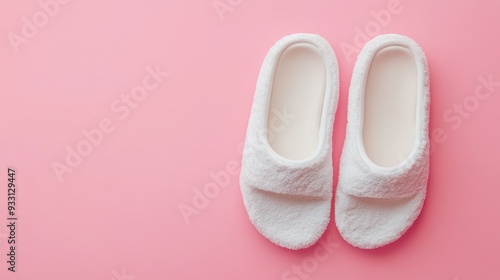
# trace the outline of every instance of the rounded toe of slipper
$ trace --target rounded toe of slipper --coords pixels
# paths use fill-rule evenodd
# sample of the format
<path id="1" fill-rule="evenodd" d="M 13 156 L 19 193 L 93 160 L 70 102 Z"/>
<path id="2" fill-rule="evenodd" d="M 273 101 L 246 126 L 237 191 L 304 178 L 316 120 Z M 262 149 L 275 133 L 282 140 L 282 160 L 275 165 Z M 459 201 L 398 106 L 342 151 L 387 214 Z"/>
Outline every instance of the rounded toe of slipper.
<path id="1" fill-rule="evenodd" d="M 331 197 L 317 197 L 294 195 L 285 195 L 242 186 L 244 201 L 250 220 L 261 234 L 272 242 L 282 247 L 295 250 L 306 248 L 316 243 L 325 231 L 330 219 Z"/>
<path id="2" fill-rule="evenodd" d="M 398 239 L 404 234 L 417 218 L 422 208 L 425 197 L 425 191 L 416 194 L 416 195 L 406 198 L 373 198 L 359 197 L 347 194 L 341 191 L 337 191 L 335 202 L 335 222 L 341 235 L 345 241 L 356 247 L 364 249 L 374 249 L 391 243 Z"/>

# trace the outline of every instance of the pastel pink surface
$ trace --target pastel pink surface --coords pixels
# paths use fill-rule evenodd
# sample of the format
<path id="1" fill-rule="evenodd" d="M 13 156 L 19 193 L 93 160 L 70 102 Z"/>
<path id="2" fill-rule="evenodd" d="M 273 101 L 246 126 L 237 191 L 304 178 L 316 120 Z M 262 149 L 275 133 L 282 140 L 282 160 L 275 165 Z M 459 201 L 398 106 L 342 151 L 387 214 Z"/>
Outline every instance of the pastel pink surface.
<path id="1" fill-rule="evenodd" d="M 499 1 L 456 2 L 395 0 L 371 1 L 194 1 L 75 1 L 60 6 L 55 14 L 16 50 L 9 40 L 9 33 L 21 34 L 24 16 L 30 21 L 44 9 L 36 1 L 26 2 L 2 0 L 0 4 L 0 107 L 0 181 L 3 186 L 0 192 L 0 278 L 10 280 L 49 279 L 53 280 L 116 279 L 213 279 L 500 279 L 500 222 L 498 164 L 500 158 L 498 121 L 500 116 L 499 26 Z M 305 250 L 291 251 L 272 245 L 253 228 L 243 207 L 237 175 L 229 175 L 230 181 L 225 188 L 216 188 L 202 208 L 185 220 L 179 208 L 192 207 L 196 192 L 215 182 L 211 172 L 228 174 L 227 165 L 239 164 L 255 83 L 261 63 L 269 47 L 282 36 L 297 32 L 319 33 L 331 43 L 338 57 L 341 77 L 340 96 L 333 137 L 335 177 L 345 133 L 347 96 L 355 55 L 350 53 L 362 31 L 369 38 L 381 33 L 399 33 L 409 36 L 419 43 L 427 54 L 431 76 L 431 129 L 434 140 L 427 200 L 420 218 L 400 240 L 384 248 L 368 251 L 354 248 L 343 241 L 332 220 L 323 239 L 340 244 L 330 252 L 317 246 Z M 73 148 L 86 139 L 81 130 L 95 130 L 103 119 L 109 119 L 114 127 L 70 173 L 63 173 L 61 183 L 52 167 L 53 162 L 65 163 L 67 145 Z M 18 220 L 16 273 L 7 271 L 7 167 L 17 169 Z M 170 74 L 124 117 L 111 108 L 113 103 L 142 83 L 149 67 L 157 67 Z M 475 98 L 475 90 L 489 75 L 496 84 L 479 92 L 489 97 Z M 219 17 L 215 6 L 227 10 Z M 463 113 L 457 112 L 459 104 L 465 108 Z"/>

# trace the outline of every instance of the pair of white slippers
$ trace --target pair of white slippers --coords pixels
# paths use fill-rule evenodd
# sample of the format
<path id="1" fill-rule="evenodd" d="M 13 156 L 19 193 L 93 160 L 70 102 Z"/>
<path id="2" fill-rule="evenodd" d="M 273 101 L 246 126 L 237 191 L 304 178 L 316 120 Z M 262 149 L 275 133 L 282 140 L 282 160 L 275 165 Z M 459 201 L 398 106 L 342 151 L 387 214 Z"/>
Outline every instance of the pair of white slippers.
<path id="1" fill-rule="evenodd" d="M 290 249 L 299 249 L 311 246 L 322 236 L 330 220 L 333 187 L 332 142 L 333 123 L 337 107 L 339 86 L 337 58 L 326 40 L 315 34 L 292 34 L 281 39 L 270 49 L 263 63 L 257 83 L 243 154 L 240 182 L 243 200 L 250 219 L 260 233 L 275 244 Z M 401 35 L 389 34 L 377 36 L 367 43 L 360 53 L 353 71 L 349 92 L 346 136 L 340 162 L 338 184 L 335 197 L 335 221 L 341 235 L 347 242 L 357 247 L 367 249 L 381 247 L 400 238 L 418 217 L 425 199 L 429 165 L 429 79 L 425 55 L 419 45 L 409 38 Z"/>

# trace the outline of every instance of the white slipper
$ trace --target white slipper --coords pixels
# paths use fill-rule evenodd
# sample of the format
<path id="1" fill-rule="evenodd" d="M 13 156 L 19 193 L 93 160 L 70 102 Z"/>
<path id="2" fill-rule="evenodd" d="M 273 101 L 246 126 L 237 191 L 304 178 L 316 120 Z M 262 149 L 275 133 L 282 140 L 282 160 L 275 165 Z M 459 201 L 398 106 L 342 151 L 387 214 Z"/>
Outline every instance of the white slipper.
<path id="1" fill-rule="evenodd" d="M 310 34 L 292 34 L 281 39 L 270 49 L 263 63 L 257 83 L 244 148 L 240 178 L 243 201 L 251 221 L 260 233 L 275 244 L 290 249 L 299 249 L 311 246 L 320 238 L 329 223 L 332 194 L 332 180 L 333 174 L 331 145 L 333 122 L 338 100 L 338 68 L 336 56 L 327 41 L 318 35 Z"/>
<path id="2" fill-rule="evenodd" d="M 368 42 L 359 55 L 353 71 L 348 100 L 348 119 L 346 136 L 339 168 L 339 180 L 336 193 L 335 210 L 335 221 L 341 235 L 346 241 L 354 246 L 366 249 L 375 248 L 391 243 L 403 235 L 416 219 L 422 208 L 425 199 L 429 165 L 429 145 L 428 132 L 430 95 L 428 70 L 425 55 L 417 43 L 407 37 L 393 34 L 379 36 Z"/>

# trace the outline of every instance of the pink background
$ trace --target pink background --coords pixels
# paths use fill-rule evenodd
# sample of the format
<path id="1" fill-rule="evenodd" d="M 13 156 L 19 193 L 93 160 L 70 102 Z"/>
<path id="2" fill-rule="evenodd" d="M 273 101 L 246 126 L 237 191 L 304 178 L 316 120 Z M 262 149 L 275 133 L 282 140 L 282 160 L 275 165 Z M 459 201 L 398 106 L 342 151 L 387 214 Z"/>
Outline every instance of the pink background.
<path id="1" fill-rule="evenodd" d="M 500 85 L 492 86 L 490 96 L 479 101 L 474 93 L 481 76 L 500 82 L 500 35 L 500 2 L 491 0 L 461 2 L 453 1 L 384 0 L 376 1 L 257 1 L 228 0 L 160 1 L 74 0 L 65 5 L 51 6 L 53 16 L 44 18 L 43 9 L 37 1 L 0 0 L 0 183 L 0 278 L 21 280 L 44 279 L 54 280 L 252 279 L 426 279 L 434 280 L 500 279 L 500 182 L 499 178 L 500 144 Z M 261 63 L 270 46 L 284 35 L 297 32 L 319 33 L 331 43 L 339 60 L 341 87 L 333 139 L 335 174 L 345 134 L 347 93 L 355 56 L 342 51 L 363 33 L 370 38 L 379 33 L 402 33 L 416 40 L 426 52 L 431 74 L 431 130 L 435 132 L 427 200 L 420 218 L 401 240 L 384 248 L 368 251 L 357 249 L 344 242 L 332 221 L 322 239 L 340 244 L 324 260 L 313 259 L 317 245 L 305 250 L 291 251 L 273 245 L 259 234 L 250 223 L 242 203 L 237 175 L 231 175 L 229 184 L 185 221 L 178 207 L 192 206 L 195 193 L 214 180 L 209 172 L 225 172 L 227 163 L 241 162 L 240 146 L 243 142 L 256 80 Z M 15 167 L 18 193 L 17 273 L 7 272 L 6 213 L 7 167 Z M 61 182 L 52 168 L 54 162 L 65 163 L 66 145 L 73 148 L 86 139 L 81 130 L 97 129 L 102 119 L 109 119 L 114 127 L 70 173 L 64 173 Z M 122 120 L 110 107 L 122 94 L 127 95 L 148 75 L 146 67 L 157 67 L 170 74 Z M 8 34 L 22 36 L 23 16 L 32 22 L 34 15 L 40 27 L 15 48 Z M 292 276 L 292 266 L 299 266 L 304 274 Z M 466 111 L 461 115 L 453 110 L 465 102 Z M 227 10 L 219 16 L 214 3 Z M 390 16 L 377 23 L 375 15 Z"/>

